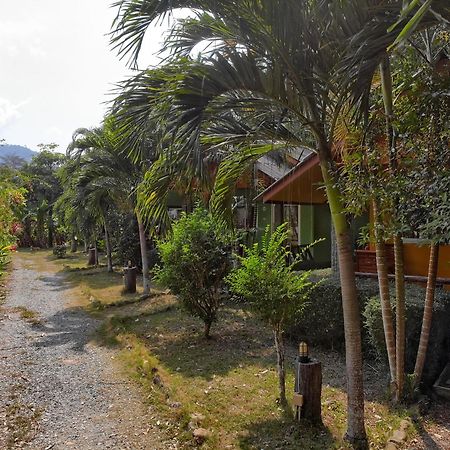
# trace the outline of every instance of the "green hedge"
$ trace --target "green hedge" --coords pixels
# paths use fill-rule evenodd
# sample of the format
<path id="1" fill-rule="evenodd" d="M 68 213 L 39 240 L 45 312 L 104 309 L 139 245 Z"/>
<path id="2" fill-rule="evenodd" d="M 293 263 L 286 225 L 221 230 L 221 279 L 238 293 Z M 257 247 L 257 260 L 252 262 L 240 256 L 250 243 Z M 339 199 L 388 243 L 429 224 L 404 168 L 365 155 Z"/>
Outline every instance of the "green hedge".
<path id="1" fill-rule="evenodd" d="M 433 310 L 433 318 L 429 344 L 423 376 L 423 381 L 426 386 L 433 383 L 447 362 L 450 350 L 450 292 L 437 289 Z M 406 302 L 406 345 L 405 368 L 407 373 L 413 373 L 420 335 L 424 308 L 425 288 L 415 285 L 407 285 Z M 380 299 L 375 295 L 367 304 L 364 311 L 365 325 L 371 346 L 375 355 L 387 361 L 387 357 L 382 320 Z"/>
<path id="2" fill-rule="evenodd" d="M 310 345 L 343 350 L 344 346 L 344 332 L 340 285 L 339 278 L 328 275 L 323 271 L 313 271 L 312 279 L 321 283 L 314 291 L 302 317 L 286 333 L 296 344 L 301 340 L 306 340 Z M 365 357 L 375 357 L 387 360 L 377 280 L 359 278 L 357 282 L 358 297 L 361 307 L 363 346 Z M 433 315 L 433 320 L 428 353 L 423 376 L 423 380 L 426 386 L 432 384 L 447 362 L 450 351 L 450 292 L 442 289 L 437 289 Z M 420 335 L 424 307 L 425 289 L 419 285 L 407 284 L 406 289 L 407 298 L 406 337 L 406 370 L 409 374 L 413 371 Z M 394 288 L 391 283 L 391 294 L 394 294 Z M 391 297 L 394 304 L 395 298 Z"/>
<path id="3" fill-rule="evenodd" d="M 306 340 L 310 345 L 336 349 L 343 349 L 344 345 L 344 333 L 342 303 L 341 291 L 339 278 L 330 275 L 326 276 L 322 275 L 323 271 L 312 272 L 312 279 L 320 284 L 314 290 L 301 318 L 295 325 L 288 330 L 288 335 L 295 341 Z M 376 280 L 362 278 L 357 280 L 357 286 L 359 302 L 363 311 L 369 299 L 378 293 L 378 286 Z M 367 347 L 367 339 L 364 335 L 364 346 Z"/>

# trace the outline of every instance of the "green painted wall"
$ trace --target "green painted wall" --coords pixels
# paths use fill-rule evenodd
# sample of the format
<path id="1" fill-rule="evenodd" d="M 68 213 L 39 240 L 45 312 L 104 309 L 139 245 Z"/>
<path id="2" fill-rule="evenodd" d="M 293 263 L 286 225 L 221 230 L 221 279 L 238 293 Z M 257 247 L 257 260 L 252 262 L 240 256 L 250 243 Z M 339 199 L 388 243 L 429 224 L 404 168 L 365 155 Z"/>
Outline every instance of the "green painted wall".
<path id="1" fill-rule="evenodd" d="M 257 228 L 257 234 L 256 239 L 260 242 L 263 235 L 267 226 L 271 226 L 272 218 L 272 204 L 257 203 L 257 222 L 256 220 Z"/>
<path id="2" fill-rule="evenodd" d="M 299 208 L 299 244 L 303 245 L 312 243 L 314 240 L 314 210 L 312 205 L 300 205 Z"/>
<path id="3" fill-rule="evenodd" d="M 324 240 L 313 247 L 314 262 L 316 267 L 330 267 L 331 263 L 331 241 L 330 237 L 331 227 L 331 216 L 328 204 L 323 205 L 313 205 L 314 215 L 314 239 L 324 238 Z"/>
<path id="4" fill-rule="evenodd" d="M 353 219 L 351 223 L 351 236 L 353 247 L 354 249 L 359 248 L 358 247 L 357 243 L 360 237 L 360 234 L 361 228 L 366 226 L 369 222 L 369 217 L 368 213 L 365 213 L 360 216 L 353 218 Z"/>
<path id="5" fill-rule="evenodd" d="M 168 199 L 167 203 L 169 207 L 174 207 L 172 208 L 181 207 L 183 204 L 183 199 L 181 195 L 174 191 L 169 191 L 168 195 Z"/>
<path id="6" fill-rule="evenodd" d="M 330 236 L 331 230 L 331 216 L 328 204 L 322 205 L 300 205 L 299 210 L 299 236 L 300 244 L 309 244 L 317 239 L 324 238 L 323 242 L 317 243 L 311 250 L 315 261 L 301 263 L 299 268 L 303 269 L 308 268 L 319 268 L 330 267 L 331 263 L 331 240 Z M 257 203 L 257 240 L 260 241 L 267 225 L 273 226 L 275 221 L 273 218 L 273 205 L 269 204 Z M 352 240 L 355 244 L 359 234 L 359 229 L 367 223 L 368 219 L 366 214 L 353 220 L 351 226 Z"/>

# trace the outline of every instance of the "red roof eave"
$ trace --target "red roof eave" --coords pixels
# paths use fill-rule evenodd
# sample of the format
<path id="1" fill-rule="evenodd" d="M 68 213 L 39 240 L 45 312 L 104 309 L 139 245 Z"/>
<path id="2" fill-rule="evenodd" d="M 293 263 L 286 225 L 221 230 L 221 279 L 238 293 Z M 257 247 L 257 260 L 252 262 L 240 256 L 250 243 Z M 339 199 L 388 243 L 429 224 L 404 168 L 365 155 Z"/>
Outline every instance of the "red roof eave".
<path id="1" fill-rule="evenodd" d="M 312 153 L 292 169 L 283 177 L 276 181 L 257 196 L 256 196 L 254 200 L 258 200 L 262 199 L 263 203 L 269 202 L 281 191 L 285 188 L 291 183 L 299 178 L 315 166 L 319 164 L 319 159 L 317 154 Z"/>

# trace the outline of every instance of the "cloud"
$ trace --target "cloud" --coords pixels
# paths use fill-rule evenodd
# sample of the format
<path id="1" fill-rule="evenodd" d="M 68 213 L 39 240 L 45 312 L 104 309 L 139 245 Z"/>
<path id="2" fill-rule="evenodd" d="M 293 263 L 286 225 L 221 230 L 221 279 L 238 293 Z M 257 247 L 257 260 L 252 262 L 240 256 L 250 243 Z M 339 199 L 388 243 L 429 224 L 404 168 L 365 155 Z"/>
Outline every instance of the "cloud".
<path id="1" fill-rule="evenodd" d="M 41 59 L 47 56 L 45 49 L 44 50 L 40 36 L 45 32 L 45 28 L 37 20 L 20 18 L 20 20 L 0 20 L 0 51 L 4 50 L 9 57 L 23 57 L 23 52 L 27 52 L 28 55 L 36 59 Z"/>
<path id="2" fill-rule="evenodd" d="M 21 102 L 17 104 L 14 104 L 7 99 L 3 98 L 0 98 L 0 127 L 4 127 L 9 123 L 21 117 L 20 108 L 25 105 L 28 101 Z"/>
<path id="3" fill-rule="evenodd" d="M 51 126 L 46 129 L 45 130 L 43 134 L 44 144 L 56 142 L 63 142 L 66 137 L 63 131 L 59 127 L 55 126 Z M 57 151 L 64 152 L 65 148 L 60 147 Z"/>

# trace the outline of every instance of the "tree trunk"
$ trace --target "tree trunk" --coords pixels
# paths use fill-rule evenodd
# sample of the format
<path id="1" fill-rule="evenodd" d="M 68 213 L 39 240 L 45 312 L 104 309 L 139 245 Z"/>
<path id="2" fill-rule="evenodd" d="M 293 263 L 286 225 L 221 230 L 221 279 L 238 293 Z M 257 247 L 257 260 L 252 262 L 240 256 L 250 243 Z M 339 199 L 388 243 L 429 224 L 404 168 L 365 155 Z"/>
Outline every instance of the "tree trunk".
<path id="1" fill-rule="evenodd" d="M 345 336 L 347 385 L 348 413 L 346 439 L 355 445 L 361 448 L 367 447 L 367 440 L 364 422 L 364 401 L 363 378 L 361 332 L 360 307 L 358 300 L 350 231 L 345 215 L 340 193 L 337 189 L 331 174 L 331 152 L 327 144 L 322 141 L 319 154 L 322 174 L 326 188 L 327 196 L 336 236 L 341 286 Z"/>
<path id="2" fill-rule="evenodd" d="M 52 207 L 49 207 L 48 214 L 48 247 L 51 248 L 53 247 L 53 239 L 54 241 L 53 234 L 53 226 Z"/>
<path id="3" fill-rule="evenodd" d="M 397 379 L 396 388 L 396 400 L 400 401 L 403 395 L 404 384 L 405 380 L 405 342 L 406 330 L 405 323 L 406 309 L 404 271 L 403 243 L 400 235 L 396 234 L 394 238 L 395 279 L 396 301 L 396 373 Z"/>
<path id="4" fill-rule="evenodd" d="M 77 251 L 78 244 L 74 233 L 72 233 L 71 238 L 71 252 L 74 253 Z"/>
<path id="5" fill-rule="evenodd" d="M 405 339 L 405 296 L 404 275 L 403 252 L 403 246 L 400 234 L 396 233 L 394 236 L 395 279 L 396 301 L 396 326 L 395 353 L 396 364 L 395 368 L 396 382 L 396 387 L 395 392 L 397 401 L 399 401 L 403 391 L 404 381 Z M 388 141 L 390 169 L 392 176 L 396 176 L 397 166 L 397 160 L 393 122 L 394 113 L 392 79 L 389 55 L 385 54 L 380 64 L 380 71 L 383 99 L 385 112 L 386 132 Z M 394 204 L 398 209 L 398 199 L 394 198 Z M 391 370 L 391 379 L 392 377 L 392 368 Z"/>
<path id="6" fill-rule="evenodd" d="M 333 275 L 338 276 L 339 274 L 339 267 L 338 258 L 337 245 L 333 222 L 331 225 L 331 237 L 330 242 L 331 240 L 330 246 L 331 244 L 331 270 Z"/>
<path id="7" fill-rule="evenodd" d="M 280 402 L 281 405 L 287 405 L 285 382 L 285 351 L 283 337 L 282 332 L 278 329 L 274 329 L 274 337 L 277 356 L 277 369 L 279 386 Z"/>
<path id="8" fill-rule="evenodd" d="M 379 290 L 382 312 L 383 325 L 387 352 L 391 379 L 391 383 L 396 383 L 396 351 L 392 309 L 390 301 L 389 282 L 386 255 L 386 248 L 384 238 L 380 229 L 382 226 L 382 221 L 380 215 L 379 206 L 377 200 L 374 200 L 373 203 L 375 243 L 376 249 L 376 259 Z"/>
<path id="9" fill-rule="evenodd" d="M 392 124 L 393 114 L 393 98 L 392 77 L 390 67 L 389 55 L 386 53 L 380 63 L 380 73 L 384 107 L 385 111 L 386 129 L 391 167 L 392 169 L 395 154 L 394 137 L 394 132 Z"/>
<path id="10" fill-rule="evenodd" d="M 428 275 L 425 299 L 424 311 L 420 338 L 416 361 L 414 372 L 414 385 L 417 387 L 421 380 L 426 357 L 432 320 L 433 305 L 434 301 L 438 264 L 439 252 L 439 244 L 431 244 L 430 249 Z"/>
<path id="11" fill-rule="evenodd" d="M 44 237 L 45 233 L 44 225 L 45 221 L 45 216 L 38 212 L 36 224 L 36 239 L 39 247 L 45 247 Z"/>
<path id="12" fill-rule="evenodd" d="M 140 246 L 142 266 L 143 284 L 143 294 L 147 296 L 150 292 L 149 267 L 148 263 L 147 246 L 145 228 L 139 213 L 136 213 L 139 231 Z"/>
<path id="13" fill-rule="evenodd" d="M 113 272 L 113 268 L 112 255 L 111 248 L 110 237 L 107 226 L 106 225 L 106 219 L 105 222 L 104 228 L 105 242 L 106 249 L 107 263 L 107 271 L 109 272 Z"/>
<path id="14" fill-rule="evenodd" d="M 204 337 L 207 339 L 211 339 L 210 331 L 211 329 L 212 321 L 208 320 L 204 322 Z"/>

